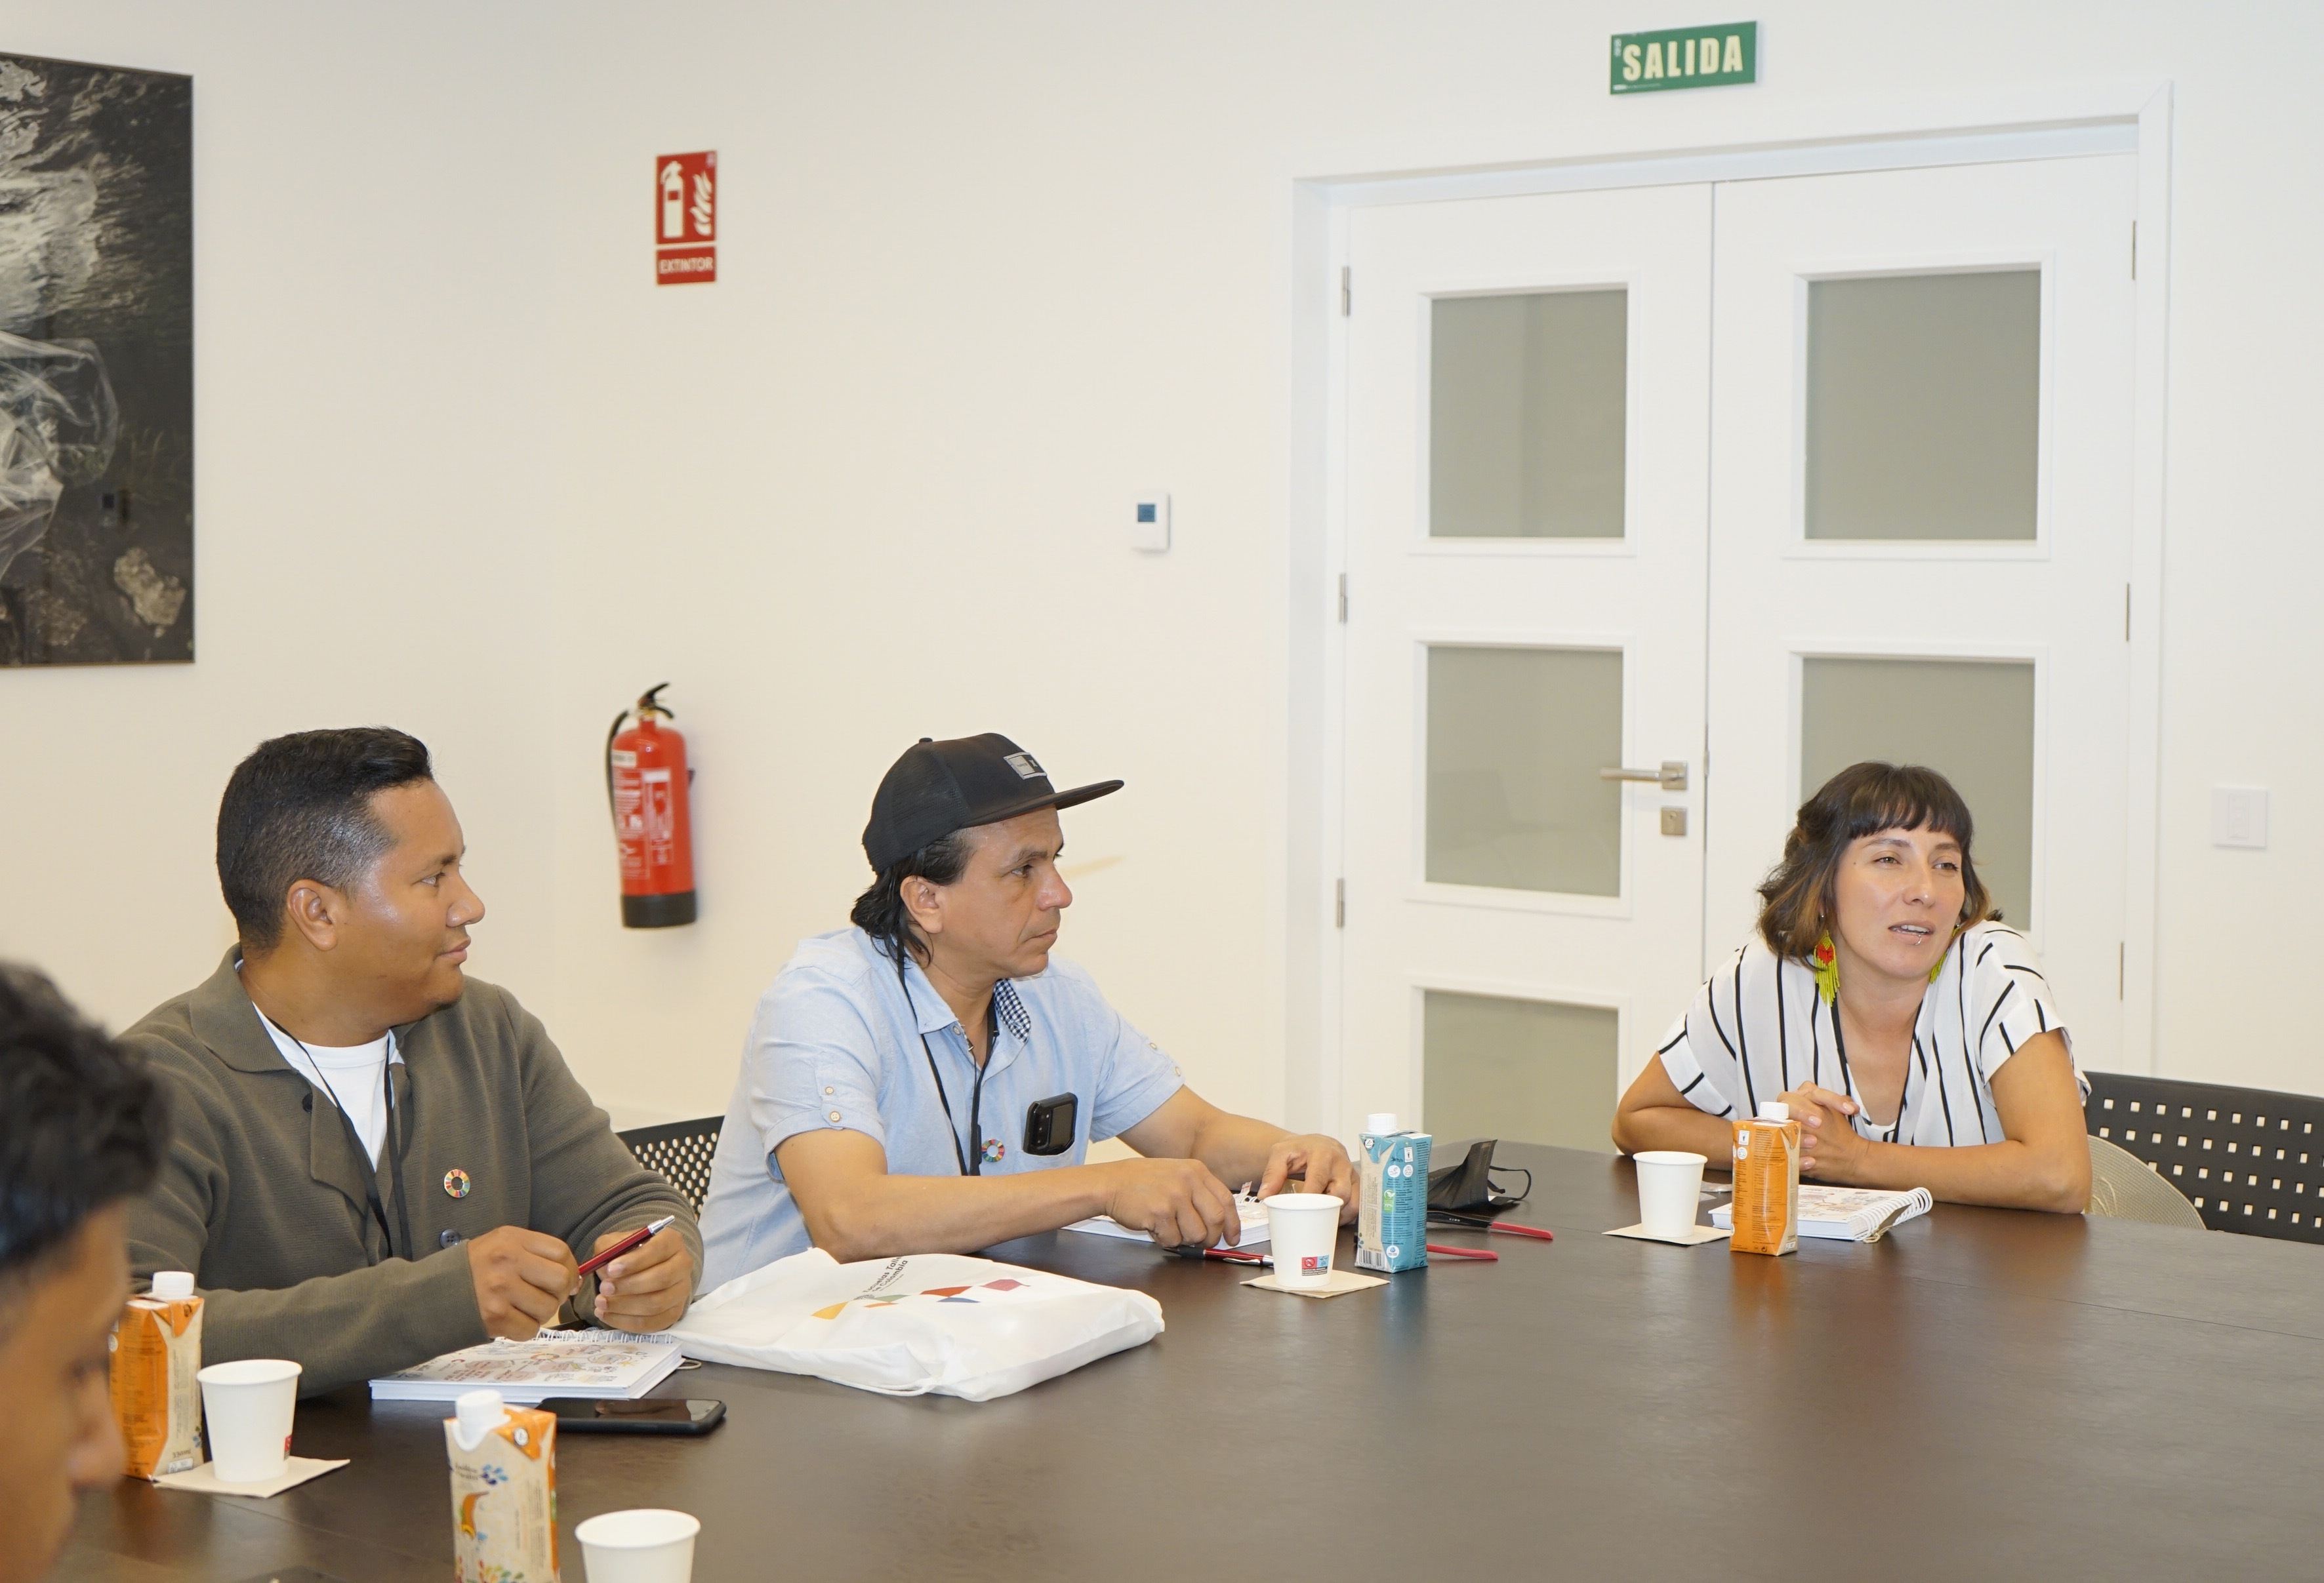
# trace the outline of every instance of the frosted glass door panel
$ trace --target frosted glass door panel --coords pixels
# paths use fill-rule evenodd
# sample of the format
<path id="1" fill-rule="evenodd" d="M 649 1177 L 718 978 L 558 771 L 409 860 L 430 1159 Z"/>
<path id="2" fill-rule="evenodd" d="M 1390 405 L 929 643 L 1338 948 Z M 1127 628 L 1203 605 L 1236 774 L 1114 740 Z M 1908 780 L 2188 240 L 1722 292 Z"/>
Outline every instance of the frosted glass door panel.
<path id="1" fill-rule="evenodd" d="M 1610 1153 L 1609 1129 L 1618 1095 L 1618 1017 L 1610 1008 L 1431 990 L 1424 994 L 1424 1121 L 1439 1140 L 1487 1137 Z"/>
<path id="2" fill-rule="evenodd" d="M 1615 290 L 1434 299 L 1431 313 L 1429 534 L 1433 537 L 1618 538 L 1624 536 L 1628 292 Z"/>
<path id="3" fill-rule="evenodd" d="M 2035 537 L 2042 278 L 2038 270 L 1813 281 L 1808 288 L 1805 534 L 1811 539 L 1900 540 L 2030 540 Z"/>
<path id="4" fill-rule="evenodd" d="M 1867 759 L 1927 766 L 1946 776 L 1967 804 L 1975 824 L 1971 858 L 2006 919 L 2023 928 L 2031 924 L 2035 678 L 2032 663 L 1812 658 L 1804 660 L 1802 704 L 1802 798 L 1807 798 L 1839 769 Z"/>
<path id="5" fill-rule="evenodd" d="M 1427 654 L 1425 879 L 1433 882 L 1597 896 L 1620 895 L 1621 795 L 1618 784 L 1600 779 L 1599 770 L 1620 763 L 1624 659 L 1619 650 L 1432 646 Z"/>

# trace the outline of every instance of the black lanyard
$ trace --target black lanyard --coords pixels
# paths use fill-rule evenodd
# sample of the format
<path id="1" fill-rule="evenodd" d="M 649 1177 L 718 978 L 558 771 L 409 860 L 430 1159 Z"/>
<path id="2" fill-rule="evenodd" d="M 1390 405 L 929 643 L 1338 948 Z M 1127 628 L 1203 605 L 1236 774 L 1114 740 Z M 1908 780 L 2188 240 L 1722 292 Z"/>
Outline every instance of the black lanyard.
<path id="1" fill-rule="evenodd" d="M 392 1030 L 383 1067 L 383 1090 L 388 1124 L 388 1154 L 395 1170 L 397 1222 L 402 1230 L 403 1257 L 410 1260 L 413 1253 L 402 1170 L 406 1147 L 392 1088 L 392 1070 L 395 1064 L 396 1045 Z M 297 1045 L 320 1079 L 360 1159 L 370 1160 L 366 1142 L 357 1132 L 323 1065 L 303 1042 L 268 1020 L 268 1025 Z M 377 1183 L 376 1166 L 368 1174 L 365 1184 L 369 1208 L 386 1241 L 390 1258 L 397 1257 L 397 1240 L 390 1227 Z"/>
<path id="2" fill-rule="evenodd" d="M 961 1175 L 980 1176 L 984 1155 L 981 1133 L 981 1095 L 986 1063 L 974 1063 L 975 1074 L 972 1095 L 971 1127 L 973 1153 L 964 1149 L 950 1106 L 946 1089 L 924 1031 L 919 1031 L 919 1038 L 946 1118 L 948 1135 L 953 1142 Z M 899 987 L 903 992 L 908 1013 L 917 1030 L 917 1013 L 905 975 L 904 963 L 899 951 L 896 962 Z M 988 1064 L 990 1056 L 992 1020 L 988 1008 Z"/>

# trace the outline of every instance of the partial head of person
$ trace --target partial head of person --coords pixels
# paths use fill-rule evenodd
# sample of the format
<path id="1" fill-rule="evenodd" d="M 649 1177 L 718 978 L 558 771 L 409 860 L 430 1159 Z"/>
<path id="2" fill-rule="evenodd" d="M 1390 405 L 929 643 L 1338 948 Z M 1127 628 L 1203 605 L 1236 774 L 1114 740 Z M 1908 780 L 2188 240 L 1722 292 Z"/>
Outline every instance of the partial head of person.
<path id="1" fill-rule="evenodd" d="M 8 1418 L 0 1440 L 0 1583 L 23 1583 L 45 1571 L 69 1535 L 77 1492 L 119 1477 L 124 1459 L 109 1394 L 109 1340 L 130 1290 L 124 1233 L 125 1201 L 152 1183 L 164 1145 L 164 1109 L 155 1084 L 99 1030 L 78 1017 L 43 976 L 0 962 L 0 1396 Z"/>
<path id="2" fill-rule="evenodd" d="M 1933 973 L 1960 930 L 1998 915 L 1971 859 L 1973 820 L 1966 804 L 1947 778 L 1932 768 L 1867 761 L 1840 771 L 1801 806 L 1780 862 L 1761 887 L 1760 934 L 1772 953 L 1842 973 L 1868 972 L 1900 981 Z"/>
<path id="3" fill-rule="evenodd" d="M 988 733 L 941 741 L 923 738 L 891 765 L 876 792 L 862 845 L 877 878 L 855 902 L 851 918 L 901 963 L 907 952 L 925 966 L 940 962 L 953 976 L 972 981 L 1028 977 L 1044 970 L 1072 895 L 1056 867 L 1064 844 L 1057 812 L 1111 793 L 1125 784 L 1117 778 L 1058 792 L 1038 760 L 1003 735 Z"/>
<path id="4" fill-rule="evenodd" d="M 245 963 L 264 963 L 322 985 L 355 1022 L 384 1028 L 414 1021 L 460 999 L 469 929 L 484 916 L 484 904 L 462 876 L 465 838 L 449 801 L 433 778 L 427 747 L 406 733 L 383 726 L 298 732 L 264 741 L 236 767 L 220 803 L 216 861 Z"/>

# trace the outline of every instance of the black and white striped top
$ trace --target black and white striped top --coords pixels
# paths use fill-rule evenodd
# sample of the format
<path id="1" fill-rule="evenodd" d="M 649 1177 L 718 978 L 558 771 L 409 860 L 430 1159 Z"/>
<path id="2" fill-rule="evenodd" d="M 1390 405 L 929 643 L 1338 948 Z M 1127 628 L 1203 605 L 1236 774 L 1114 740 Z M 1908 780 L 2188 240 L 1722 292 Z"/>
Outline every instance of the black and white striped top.
<path id="1" fill-rule="evenodd" d="M 1930 1146 L 1993 1143 L 2005 1137 L 1991 1096 L 1990 1077 L 2026 1040 L 2052 1028 L 2066 1034 L 2031 943 L 2011 927 L 1987 922 L 1961 932 L 1922 1000 L 1900 1111 L 1884 1127 L 1859 1109 L 1853 1127 L 1867 1139 Z M 1811 966 L 1800 961 L 1777 959 L 1757 934 L 1714 972 L 1660 1049 L 1659 1057 L 1673 1083 L 1700 1109 L 1722 1117 L 1747 1117 L 1789 1089 L 1811 1082 L 1860 1100 L 1839 1026 L 1838 1007 L 1821 1002 Z"/>

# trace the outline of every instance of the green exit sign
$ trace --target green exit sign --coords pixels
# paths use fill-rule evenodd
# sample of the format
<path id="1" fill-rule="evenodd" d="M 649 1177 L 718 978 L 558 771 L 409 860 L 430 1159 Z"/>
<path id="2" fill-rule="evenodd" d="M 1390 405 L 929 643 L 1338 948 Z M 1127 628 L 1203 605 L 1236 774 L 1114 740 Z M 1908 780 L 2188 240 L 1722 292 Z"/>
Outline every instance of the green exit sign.
<path id="1" fill-rule="evenodd" d="M 1756 22 L 1738 23 L 1612 36 L 1609 92 L 1618 95 L 1756 82 Z"/>

